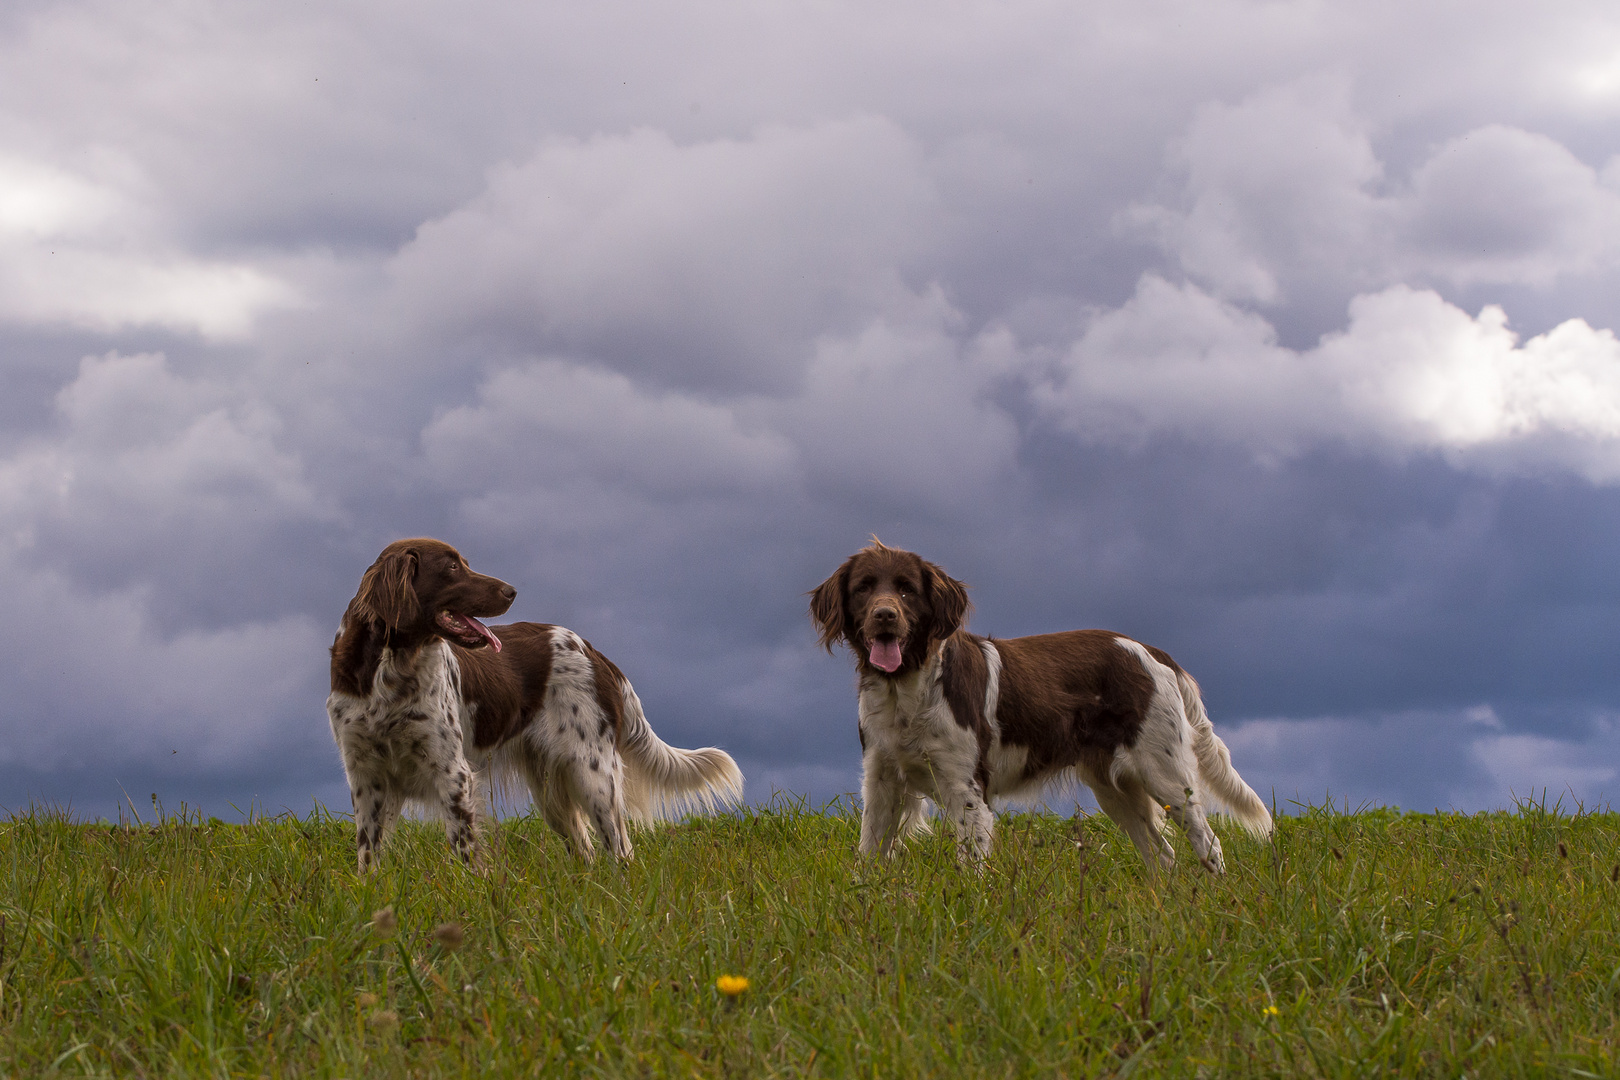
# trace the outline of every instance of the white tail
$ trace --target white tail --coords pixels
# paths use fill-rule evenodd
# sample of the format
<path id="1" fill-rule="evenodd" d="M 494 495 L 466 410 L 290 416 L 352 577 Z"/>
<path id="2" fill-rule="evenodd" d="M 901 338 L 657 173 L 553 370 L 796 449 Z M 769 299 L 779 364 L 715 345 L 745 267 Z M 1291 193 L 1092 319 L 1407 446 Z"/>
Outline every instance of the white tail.
<path id="1" fill-rule="evenodd" d="M 1273 827 L 1272 817 L 1264 803 L 1232 766 L 1229 749 L 1216 734 L 1204 707 L 1196 681 L 1184 671 L 1180 671 L 1179 682 L 1186 716 L 1193 729 L 1193 747 L 1197 758 L 1200 776 L 1211 793 L 1227 806 L 1231 813 L 1248 831 L 1262 838 L 1269 837 Z"/>
<path id="2" fill-rule="evenodd" d="M 692 811 L 710 811 L 739 803 L 743 796 L 743 776 L 732 758 L 717 747 L 689 750 L 669 746 L 658 737 L 646 719 L 640 700 L 631 686 L 624 681 L 624 727 L 619 748 L 625 765 L 625 807 L 631 819 L 644 823 L 675 818 Z"/>

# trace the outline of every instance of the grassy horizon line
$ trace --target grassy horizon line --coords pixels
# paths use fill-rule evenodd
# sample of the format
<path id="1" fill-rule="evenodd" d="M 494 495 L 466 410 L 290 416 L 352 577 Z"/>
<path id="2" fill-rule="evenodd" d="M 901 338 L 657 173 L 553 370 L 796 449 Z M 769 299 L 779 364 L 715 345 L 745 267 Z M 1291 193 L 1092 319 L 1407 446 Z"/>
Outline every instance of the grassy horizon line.
<path id="1" fill-rule="evenodd" d="M 1391 812 L 1407 815 L 1468 816 L 1497 813 L 1531 812 L 1573 816 L 1616 813 L 1608 801 L 1589 809 L 1571 788 L 1559 794 L 1549 808 L 1550 788 L 1524 796 L 1509 792 L 1510 805 L 1469 810 L 1455 808 L 1425 810 L 1365 799 L 1351 809 L 1348 796 L 1335 797 L 1329 789 L 1320 804 L 1295 798 L 1279 801 L 1274 791 L 1267 806 L 1275 819 L 1327 812 L 1344 815 Z M 74 817 L 72 806 L 47 799 L 31 799 L 27 809 L 15 811 L 0 805 L 0 822 L 21 817 L 50 816 L 75 824 L 119 823 L 156 824 L 172 817 L 197 823 L 205 818 L 200 808 L 181 800 L 177 810 L 169 810 L 156 792 L 149 794 L 150 810 L 143 816 L 135 800 L 120 787 L 121 800 L 116 820 L 102 814 L 91 817 Z M 859 792 L 841 792 L 812 807 L 809 795 L 774 788 L 768 798 L 717 812 L 721 816 L 743 815 L 781 808 L 824 815 L 859 814 Z M 306 818 L 287 805 L 272 814 L 250 799 L 246 810 L 228 801 L 239 820 L 231 821 L 214 814 L 205 815 L 208 822 L 224 824 L 249 824 L 264 820 L 352 820 L 351 810 L 333 809 L 314 796 Z M 1010 803 L 997 814 L 1048 813 L 1063 817 L 1101 814 L 1095 804 L 1081 803 L 1072 792 L 1060 789 L 1041 801 Z M 533 806 L 526 798 L 486 797 L 486 812 L 491 819 L 504 822 L 529 816 Z M 424 807 L 409 805 L 406 812 L 410 820 L 437 820 Z M 1216 809 L 1214 816 L 1224 816 L 1224 810 Z M 1564 808 L 1567 797 L 1573 808 Z"/>

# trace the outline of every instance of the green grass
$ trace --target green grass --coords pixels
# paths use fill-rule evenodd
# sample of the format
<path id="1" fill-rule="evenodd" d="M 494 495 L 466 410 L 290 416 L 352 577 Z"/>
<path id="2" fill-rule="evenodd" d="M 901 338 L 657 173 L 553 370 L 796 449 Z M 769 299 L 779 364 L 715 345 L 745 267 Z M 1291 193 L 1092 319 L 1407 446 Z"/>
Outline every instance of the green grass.
<path id="1" fill-rule="evenodd" d="M 494 830 L 490 873 L 481 877 L 455 865 L 436 826 L 406 824 L 369 880 L 355 875 L 350 825 L 323 815 L 229 825 L 187 816 L 135 827 L 72 823 L 40 810 L 0 822 L 0 1072 L 11 1075 L 278 1076 L 492 1075 L 719 1076 L 1615 1076 L 1620 1029 L 1620 820 L 1613 814 L 1562 815 L 1531 804 L 1511 813 L 1426 815 L 1313 809 L 1281 821 L 1273 845 L 1223 830 L 1230 874 L 1214 879 L 1191 863 L 1155 880 L 1105 817 L 1001 817 L 995 854 L 981 875 L 958 869 L 945 837 L 926 838 L 893 863 L 857 863 L 855 817 L 786 804 L 736 817 L 699 820 L 638 834 L 634 864 L 578 866 L 537 819 L 511 819 Z M 715 991 L 719 974 L 746 975 L 752 986 L 735 1000 Z M 397 913 L 398 931 L 387 937 L 371 920 L 385 906 Z M 456 951 L 433 937 L 445 922 L 465 929 Z"/>

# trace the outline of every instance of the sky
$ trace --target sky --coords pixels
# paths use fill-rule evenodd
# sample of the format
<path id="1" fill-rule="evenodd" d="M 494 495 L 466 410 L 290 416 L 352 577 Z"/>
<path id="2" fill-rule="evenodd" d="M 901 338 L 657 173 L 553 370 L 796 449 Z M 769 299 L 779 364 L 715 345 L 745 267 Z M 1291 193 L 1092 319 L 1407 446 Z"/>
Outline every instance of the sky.
<path id="1" fill-rule="evenodd" d="M 394 538 L 437 535 L 519 591 L 510 618 L 566 624 L 626 671 L 667 742 L 728 748 L 758 802 L 786 792 L 817 803 L 859 786 L 852 659 L 817 650 L 805 595 L 871 536 L 922 553 L 971 586 L 973 631 L 1002 636 L 1104 626 L 1166 649 L 1195 676 L 1241 774 L 1275 804 L 1486 810 L 1533 798 L 1591 810 L 1620 798 L 1620 95 L 1620 11 L 1606 3 L 1013 0 L 485 4 L 15 0 L 0 10 L 0 540 L 0 808 L 51 805 L 85 817 L 184 805 L 221 816 L 349 804 L 326 716 L 327 646 L 365 567 Z"/>

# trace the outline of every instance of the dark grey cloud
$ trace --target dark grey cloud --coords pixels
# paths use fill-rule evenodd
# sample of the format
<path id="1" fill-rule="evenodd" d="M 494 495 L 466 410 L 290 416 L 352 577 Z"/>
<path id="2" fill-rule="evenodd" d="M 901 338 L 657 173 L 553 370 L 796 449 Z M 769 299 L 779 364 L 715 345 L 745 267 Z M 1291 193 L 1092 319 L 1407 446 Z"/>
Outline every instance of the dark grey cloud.
<path id="1" fill-rule="evenodd" d="M 30 3 L 0 18 L 0 583 L 11 603 L 0 641 L 0 806 L 37 798 L 111 814 L 123 793 L 207 807 L 343 798 L 324 716 L 325 650 L 339 613 L 377 549 L 402 534 L 440 534 L 520 589 L 513 616 L 571 625 L 625 668 L 666 738 L 734 749 L 758 798 L 778 788 L 825 798 L 856 785 L 849 659 L 815 649 L 803 596 L 871 533 L 925 552 L 974 585 L 977 629 L 1003 635 L 1107 625 L 1168 648 L 1199 677 L 1246 776 L 1283 797 L 1482 807 L 1543 787 L 1593 801 L 1616 794 L 1613 543 L 1620 506 L 1620 158 L 1620 23 L 1604 8 L 1373 4 L 1334 12 L 1255 4 L 763 9 L 508 5 L 449 15 L 429 4 L 324 11 L 148 2 Z"/>

